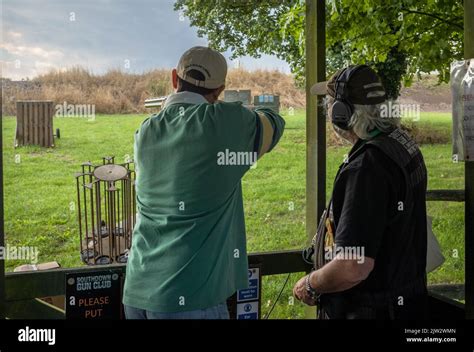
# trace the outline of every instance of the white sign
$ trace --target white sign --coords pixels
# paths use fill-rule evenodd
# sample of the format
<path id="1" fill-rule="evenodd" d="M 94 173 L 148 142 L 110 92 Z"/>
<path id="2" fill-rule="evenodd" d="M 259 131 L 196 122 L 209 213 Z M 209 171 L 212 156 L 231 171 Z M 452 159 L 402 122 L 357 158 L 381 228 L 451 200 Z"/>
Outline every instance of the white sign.
<path id="1" fill-rule="evenodd" d="M 240 290 L 237 291 L 237 302 L 259 300 L 259 287 L 260 285 L 259 268 L 250 268 L 248 271 L 249 286 L 248 289 Z"/>
<path id="2" fill-rule="evenodd" d="M 464 78 L 462 83 L 463 91 L 462 100 L 463 98 L 464 115 L 464 119 L 463 124 L 465 136 L 465 160 L 474 161 L 474 59 L 471 59 L 468 70 Z"/>
<path id="3" fill-rule="evenodd" d="M 451 85 L 452 93 L 453 139 L 453 155 L 455 155 L 457 161 L 474 161 L 474 59 L 453 62 L 451 65 Z"/>
<path id="4" fill-rule="evenodd" d="M 253 301 L 255 302 L 251 302 L 239 303 L 237 305 L 237 319 L 240 320 L 254 320 L 258 319 L 258 310 L 259 306 L 258 301 Z"/>
<path id="5" fill-rule="evenodd" d="M 247 289 L 239 290 L 237 292 L 237 300 L 236 319 L 241 320 L 253 320 L 259 319 L 260 295 L 260 286 L 261 282 L 260 272 L 260 268 L 253 267 L 255 268 L 249 268 L 248 273 L 248 281 L 249 281 Z"/>

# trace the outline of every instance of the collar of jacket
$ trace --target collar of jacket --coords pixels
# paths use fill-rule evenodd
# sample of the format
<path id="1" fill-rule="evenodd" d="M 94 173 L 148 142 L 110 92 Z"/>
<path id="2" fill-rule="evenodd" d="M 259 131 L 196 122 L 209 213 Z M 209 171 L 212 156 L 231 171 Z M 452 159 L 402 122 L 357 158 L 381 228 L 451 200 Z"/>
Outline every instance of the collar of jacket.
<path id="1" fill-rule="evenodd" d="M 171 105 L 176 104 L 188 104 L 197 105 L 205 103 L 209 103 L 208 102 L 202 95 L 196 93 L 184 91 L 185 92 L 181 92 L 170 95 L 166 100 L 165 104 L 164 105 L 164 109 Z"/>

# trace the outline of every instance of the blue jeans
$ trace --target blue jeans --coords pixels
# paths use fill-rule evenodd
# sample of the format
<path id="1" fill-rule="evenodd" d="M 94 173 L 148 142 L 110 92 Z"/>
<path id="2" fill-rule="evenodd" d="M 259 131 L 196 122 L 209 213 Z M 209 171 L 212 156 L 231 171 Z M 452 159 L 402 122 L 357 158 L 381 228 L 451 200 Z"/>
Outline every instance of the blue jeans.
<path id="1" fill-rule="evenodd" d="M 143 319 L 141 320 L 166 319 L 172 320 L 177 319 L 229 319 L 229 314 L 226 303 L 223 303 L 216 306 L 204 309 L 190 311 L 170 313 L 161 313 L 149 311 L 125 305 L 124 307 L 126 319 L 132 320 Z"/>

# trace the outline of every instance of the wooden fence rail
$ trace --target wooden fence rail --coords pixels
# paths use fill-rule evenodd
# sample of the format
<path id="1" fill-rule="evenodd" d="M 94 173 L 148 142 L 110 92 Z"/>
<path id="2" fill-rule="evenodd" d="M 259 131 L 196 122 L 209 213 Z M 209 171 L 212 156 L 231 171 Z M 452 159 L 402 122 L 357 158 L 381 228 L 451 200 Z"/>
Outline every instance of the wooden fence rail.
<path id="1" fill-rule="evenodd" d="M 5 278 L 5 300 L 7 304 L 7 316 L 12 318 L 49 319 L 64 319 L 64 311 L 37 298 L 64 295 L 65 293 L 65 279 L 67 274 L 76 273 L 86 273 L 90 271 L 114 269 L 125 272 L 126 264 L 114 264 L 99 266 L 88 266 L 76 268 L 69 268 L 40 271 L 6 273 Z M 301 250 L 291 250 L 287 251 L 256 253 L 249 254 L 249 265 L 259 264 L 262 270 L 262 276 L 303 272 L 307 272 L 312 268 L 302 258 Z M 432 306 L 439 310 L 439 314 L 446 314 L 443 316 L 459 317 L 464 315 L 463 304 L 452 299 L 464 299 L 464 285 L 437 285 L 429 288 Z M 427 192 L 427 201 L 451 201 L 460 202 L 464 201 L 464 191 L 456 190 L 435 190 Z"/>

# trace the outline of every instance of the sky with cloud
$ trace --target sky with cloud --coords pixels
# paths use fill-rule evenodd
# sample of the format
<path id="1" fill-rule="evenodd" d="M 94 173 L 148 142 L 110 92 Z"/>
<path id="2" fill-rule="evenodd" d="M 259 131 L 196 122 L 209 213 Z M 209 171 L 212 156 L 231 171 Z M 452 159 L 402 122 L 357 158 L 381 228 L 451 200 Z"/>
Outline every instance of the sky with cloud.
<path id="1" fill-rule="evenodd" d="M 35 0 L 1 0 L 2 38 L 0 45 L 0 56 L 2 67 L 2 76 L 16 80 L 35 76 L 51 69 L 62 69 L 79 65 L 99 74 L 113 68 L 137 73 L 156 68 L 171 68 L 175 66 L 181 54 L 191 46 L 208 44 L 205 38 L 198 38 L 196 28 L 191 28 L 188 20 L 173 10 L 174 0 Z M 240 58 L 239 63 L 249 70 L 261 68 L 274 69 L 289 72 L 287 63 L 270 56 L 264 56 L 258 60 L 247 57 Z M 236 62 L 229 61 L 229 67 L 235 66 Z M 230 52 L 224 55 L 230 58 Z"/>

